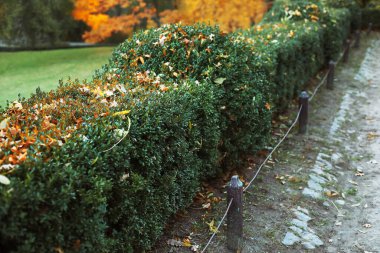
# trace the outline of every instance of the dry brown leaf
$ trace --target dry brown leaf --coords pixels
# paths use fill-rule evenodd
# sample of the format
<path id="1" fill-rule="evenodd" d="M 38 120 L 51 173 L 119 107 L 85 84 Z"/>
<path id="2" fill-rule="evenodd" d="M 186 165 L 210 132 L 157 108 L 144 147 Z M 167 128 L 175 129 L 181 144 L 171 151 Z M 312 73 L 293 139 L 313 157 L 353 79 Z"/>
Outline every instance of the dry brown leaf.
<path id="1" fill-rule="evenodd" d="M 339 196 L 339 193 L 334 191 L 326 191 L 325 194 L 327 197 L 331 197 L 330 198 Z"/>
<path id="2" fill-rule="evenodd" d="M 298 177 L 294 176 L 289 176 L 288 179 L 288 181 L 294 183 L 298 183 L 302 181 L 302 179 Z"/>

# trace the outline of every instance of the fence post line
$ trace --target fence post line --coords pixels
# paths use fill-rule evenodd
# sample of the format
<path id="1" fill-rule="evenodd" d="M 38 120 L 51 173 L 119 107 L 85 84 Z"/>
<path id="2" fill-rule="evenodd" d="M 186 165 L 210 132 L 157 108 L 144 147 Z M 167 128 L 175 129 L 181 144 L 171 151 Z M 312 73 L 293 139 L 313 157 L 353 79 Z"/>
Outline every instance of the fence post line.
<path id="1" fill-rule="evenodd" d="M 308 112 L 309 96 L 307 92 L 306 91 L 302 91 L 299 97 L 299 104 L 300 108 L 302 106 L 300 113 L 299 120 L 299 134 L 304 134 L 307 132 L 308 116 Z"/>
<path id="2" fill-rule="evenodd" d="M 344 48 L 345 47 L 343 58 L 343 62 L 346 63 L 348 62 L 350 50 L 350 41 L 351 43 L 350 39 L 347 39 L 345 42 Z"/>
<path id="3" fill-rule="evenodd" d="M 227 189 L 227 203 L 228 205 L 232 199 L 231 207 L 227 215 L 227 248 L 231 250 L 236 251 L 240 250 L 242 245 L 243 229 L 243 183 L 239 179 L 238 175 L 232 176 L 232 177 Z"/>
<path id="4" fill-rule="evenodd" d="M 372 30 L 373 25 L 374 24 L 370 23 L 369 24 L 367 32 L 367 35 L 371 35 L 370 34 Z"/>
<path id="5" fill-rule="evenodd" d="M 355 43 L 354 48 L 360 48 L 360 44 L 361 34 L 360 30 L 356 30 L 355 35 Z"/>
<path id="6" fill-rule="evenodd" d="M 336 64 L 335 62 L 331 60 L 329 63 L 329 70 L 327 78 L 327 83 L 326 87 L 331 90 L 332 90 L 334 86 L 334 82 L 335 68 Z"/>

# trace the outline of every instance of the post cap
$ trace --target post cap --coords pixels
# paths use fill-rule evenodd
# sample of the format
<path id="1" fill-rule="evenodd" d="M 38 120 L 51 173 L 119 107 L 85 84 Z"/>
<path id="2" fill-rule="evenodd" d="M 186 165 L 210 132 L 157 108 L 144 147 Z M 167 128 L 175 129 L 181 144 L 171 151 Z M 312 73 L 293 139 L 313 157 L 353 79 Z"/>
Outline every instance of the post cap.
<path id="1" fill-rule="evenodd" d="M 299 98 L 304 98 L 305 99 L 309 98 L 309 96 L 307 92 L 306 91 L 302 91 L 299 96 Z"/>
<path id="2" fill-rule="evenodd" d="M 235 176 L 232 176 L 230 183 L 230 185 L 229 186 L 233 188 L 238 188 L 243 187 L 243 184 L 240 180 L 238 175 L 233 175 Z"/>

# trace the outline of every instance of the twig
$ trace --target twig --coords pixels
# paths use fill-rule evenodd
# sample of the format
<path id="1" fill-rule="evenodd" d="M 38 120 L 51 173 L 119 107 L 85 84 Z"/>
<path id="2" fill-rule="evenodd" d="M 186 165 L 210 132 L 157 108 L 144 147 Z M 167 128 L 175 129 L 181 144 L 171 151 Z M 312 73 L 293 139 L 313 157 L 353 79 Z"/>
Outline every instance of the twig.
<path id="1" fill-rule="evenodd" d="M 100 152 L 102 153 L 107 152 L 111 150 L 117 146 L 122 140 L 126 138 L 126 137 L 129 133 L 131 125 L 131 121 L 129 117 L 128 118 L 128 128 L 124 136 L 116 143 L 110 148 L 106 150 Z"/>

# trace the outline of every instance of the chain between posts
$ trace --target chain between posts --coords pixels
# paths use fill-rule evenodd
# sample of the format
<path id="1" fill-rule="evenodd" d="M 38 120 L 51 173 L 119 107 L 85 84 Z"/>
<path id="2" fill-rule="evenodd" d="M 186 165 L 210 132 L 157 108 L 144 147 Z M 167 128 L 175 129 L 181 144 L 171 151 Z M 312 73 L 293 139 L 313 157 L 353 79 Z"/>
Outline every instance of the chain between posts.
<path id="1" fill-rule="evenodd" d="M 252 184 L 259 174 L 264 166 L 267 162 L 272 156 L 272 155 L 285 140 L 288 136 L 297 123 L 303 108 L 301 104 L 294 120 L 294 121 L 285 134 L 277 144 L 272 150 L 263 162 L 262 162 L 257 171 L 246 187 L 243 189 L 243 193 L 247 191 L 247 190 Z M 231 207 L 232 203 L 234 199 L 232 198 L 229 203 L 227 208 L 215 231 L 212 235 L 207 243 L 201 252 L 202 253 L 206 252 L 207 249 L 210 244 L 215 236 L 226 217 Z M 326 81 L 331 70 L 330 68 L 325 74 L 321 81 L 320 82 L 314 90 L 310 98 L 309 97 L 309 101 L 312 101 L 317 92 L 320 88 Z M 343 51 L 340 55 L 335 63 L 337 65 L 343 58 L 345 54 L 352 47 L 355 42 L 356 41 L 350 41 L 346 46 Z"/>
<path id="2" fill-rule="evenodd" d="M 213 233 L 208 242 L 205 246 L 201 252 L 202 253 L 204 253 L 210 244 L 212 240 L 215 236 L 217 232 L 218 232 L 221 225 L 227 216 L 229 210 L 230 210 L 232 203 L 234 199 L 232 198 L 229 203 L 227 208 L 225 212 L 216 229 Z"/>

